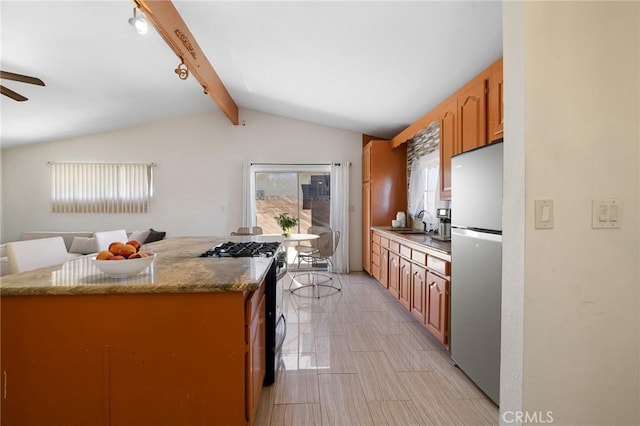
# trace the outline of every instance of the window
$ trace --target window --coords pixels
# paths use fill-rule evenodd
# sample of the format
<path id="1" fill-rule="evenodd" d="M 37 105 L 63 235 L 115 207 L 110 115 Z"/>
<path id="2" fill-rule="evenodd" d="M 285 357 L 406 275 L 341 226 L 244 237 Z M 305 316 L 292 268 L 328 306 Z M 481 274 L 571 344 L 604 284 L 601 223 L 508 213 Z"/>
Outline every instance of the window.
<path id="1" fill-rule="evenodd" d="M 426 223 L 427 230 L 436 230 L 439 222 L 436 215 L 436 207 L 439 202 L 439 192 L 438 188 L 439 174 L 439 150 L 434 150 L 428 154 L 421 156 L 412 162 L 409 187 L 409 213 L 414 217 Z"/>
<path id="2" fill-rule="evenodd" d="M 146 213 L 149 208 L 149 204 L 152 194 L 152 172 L 153 164 L 119 164 L 97 163 L 50 163 L 51 168 L 52 212 L 61 213 Z"/>

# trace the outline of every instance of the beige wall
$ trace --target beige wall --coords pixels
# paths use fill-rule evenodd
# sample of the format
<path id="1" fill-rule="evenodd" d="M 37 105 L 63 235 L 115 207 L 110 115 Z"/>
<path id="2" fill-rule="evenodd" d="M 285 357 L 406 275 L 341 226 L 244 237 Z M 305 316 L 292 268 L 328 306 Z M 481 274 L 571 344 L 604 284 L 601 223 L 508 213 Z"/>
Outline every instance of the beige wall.
<path id="1" fill-rule="evenodd" d="M 148 125 L 49 143 L 2 150 L 2 242 L 18 239 L 23 230 L 87 230 L 92 231 L 124 228 L 129 231 L 150 228 L 167 231 L 169 236 L 194 235 L 226 235 L 242 224 L 243 164 L 249 162 L 322 163 L 336 161 L 352 162 L 350 196 L 350 238 L 354 241 L 361 241 L 361 135 L 350 132 L 250 110 L 242 109 L 240 115 L 246 126 L 234 126 L 218 111 L 163 121 Z M 127 162 L 153 162 L 159 164 L 154 170 L 154 199 L 149 214 L 96 214 L 92 215 L 54 214 L 49 212 L 50 184 L 48 161 Z M 362 270 L 361 244 L 350 244 L 350 270 Z"/>
<path id="2" fill-rule="evenodd" d="M 502 412 L 518 408 L 530 414 L 551 411 L 554 423 L 584 425 L 616 424 L 621 425 L 640 424 L 640 330 L 639 212 L 640 176 L 640 2 L 529 2 L 514 4 L 505 1 L 505 46 L 506 126 L 507 142 L 516 144 L 504 161 L 520 164 L 524 152 L 524 180 L 505 185 L 506 198 L 523 198 L 525 208 L 523 267 L 505 265 L 505 284 L 513 290 L 502 309 L 509 312 L 508 302 L 522 300 L 520 333 L 507 325 L 508 334 L 503 336 Z M 592 198 L 621 198 L 624 204 L 622 229 L 596 230 L 591 228 Z M 534 230 L 534 203 L 535 199 L 554 199 L 555 225 L 553 230 Z M 505 210 L 505 222 L 517 222 L 520 212 Z M 521 356 L 521 379 L 512 380 L 518 372 L 513 369 L 515 357 Z M 520 401 L 505 395 L 520 394 Z M 505 228 L 505 241 L 509 240 L 509 229 Z M 510 42 L 511 37 L 522 42 Z"/>

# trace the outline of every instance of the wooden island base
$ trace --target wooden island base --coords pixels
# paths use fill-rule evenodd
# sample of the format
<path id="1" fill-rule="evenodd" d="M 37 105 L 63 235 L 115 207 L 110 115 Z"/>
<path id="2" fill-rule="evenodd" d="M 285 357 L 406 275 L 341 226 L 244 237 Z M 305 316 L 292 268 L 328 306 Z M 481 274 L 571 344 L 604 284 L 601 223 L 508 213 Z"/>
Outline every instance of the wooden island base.
<path id="1" fill-rule="evenodd" d="M 264 282 L 256 292 L 232 292 L 157 294 L 73 295 L 6 297 L 1 298 L 2 363 L 2 421 L 7 425 L 81 424 L 86 425 L 240 425 L 251 424 L 256 411 L 264 376 Z"/>

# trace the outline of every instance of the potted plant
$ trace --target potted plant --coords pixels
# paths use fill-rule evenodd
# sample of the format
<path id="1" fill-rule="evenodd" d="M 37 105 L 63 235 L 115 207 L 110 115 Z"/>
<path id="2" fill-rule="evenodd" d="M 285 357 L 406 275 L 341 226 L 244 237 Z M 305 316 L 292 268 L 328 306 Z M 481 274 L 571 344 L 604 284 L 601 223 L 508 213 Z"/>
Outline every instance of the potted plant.
<path id="1" fill-rule="evenodd" d="M 282 230 L 283 230 L 283 234 L 287 237 L 291 235 L 291 228 L 295 227 L 298 223 L 298 218 L 291 216 L 287 212 L 278 215 L 278 216 L 274 217 Z"/>

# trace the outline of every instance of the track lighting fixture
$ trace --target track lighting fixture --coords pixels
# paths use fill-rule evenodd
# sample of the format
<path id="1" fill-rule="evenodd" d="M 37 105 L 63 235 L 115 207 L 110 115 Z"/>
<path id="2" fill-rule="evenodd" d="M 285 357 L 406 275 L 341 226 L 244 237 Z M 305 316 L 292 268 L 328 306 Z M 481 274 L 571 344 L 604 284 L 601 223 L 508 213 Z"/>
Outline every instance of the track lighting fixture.
<path id="1" fill-rule="evenodd" d="M 128 20 L 129 24 L 133 26 L 137 33 L 142 35 L 147 33 L 149 26 L 143 13 L 138 10 L 138 8 L 133 8 L 133 17 Z"/>
<path id="2" fill-rule="evenodd" d="M 189 72 L 186 66 L 183 60 L 174 71 L 182 81 L 188 78 L 189 74 Z"/>

